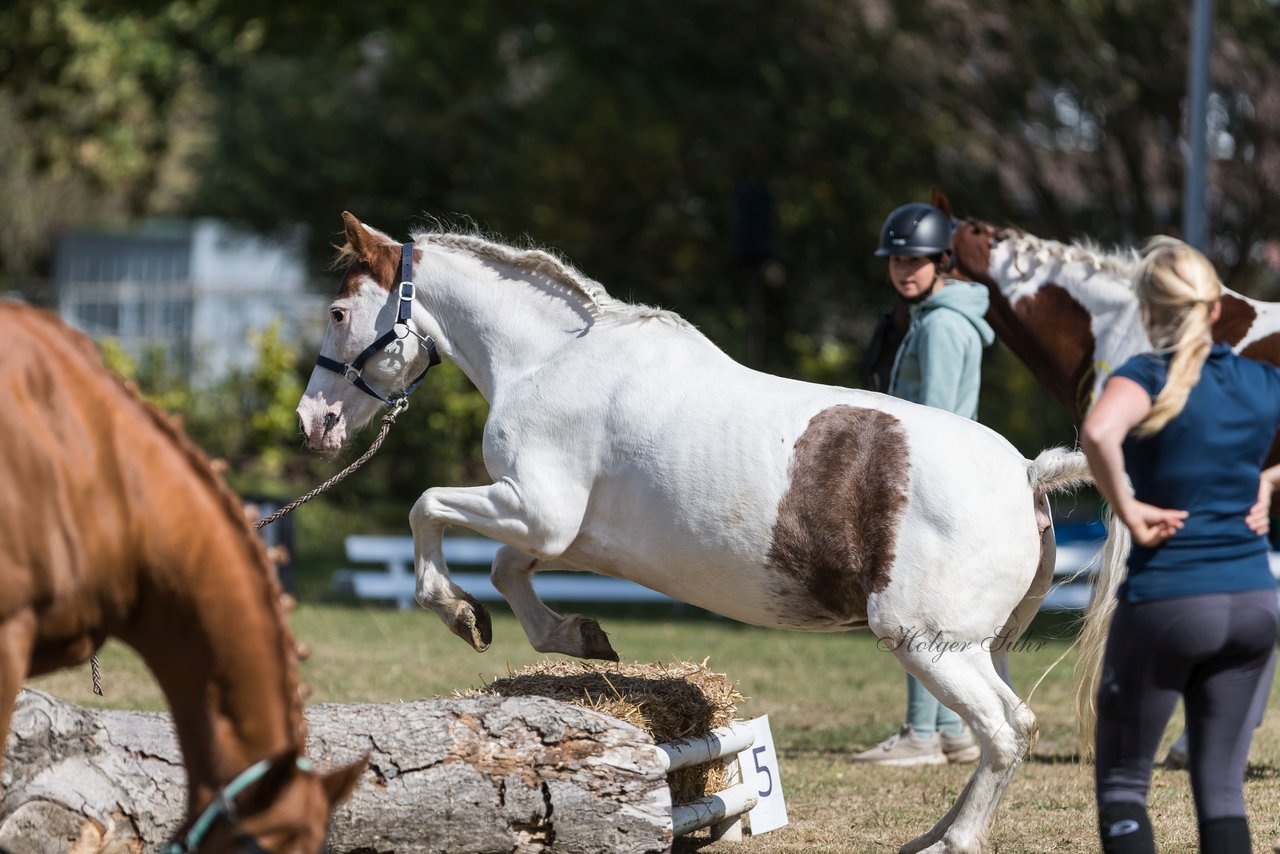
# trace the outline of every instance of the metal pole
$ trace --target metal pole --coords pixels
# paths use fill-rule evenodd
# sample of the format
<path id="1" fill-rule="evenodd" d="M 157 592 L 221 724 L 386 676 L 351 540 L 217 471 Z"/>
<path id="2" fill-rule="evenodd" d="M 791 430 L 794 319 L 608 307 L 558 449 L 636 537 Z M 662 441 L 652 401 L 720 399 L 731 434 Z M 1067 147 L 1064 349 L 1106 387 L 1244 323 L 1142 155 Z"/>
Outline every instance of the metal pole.
<path id="1" fill-rule="evenodd" d="M 1183 236 L 1187 243 L 1203 251 L 1207 243 L 1206 187 L 1207 101 L 1209 86 L 1209 62 L 1211 50 L 1214 9 L 1214 0 L 1194 0 L 1188 78 L 1187 132 L 1189 143 L 1189 152 L 1184 189 L 1183 212 Z"/>

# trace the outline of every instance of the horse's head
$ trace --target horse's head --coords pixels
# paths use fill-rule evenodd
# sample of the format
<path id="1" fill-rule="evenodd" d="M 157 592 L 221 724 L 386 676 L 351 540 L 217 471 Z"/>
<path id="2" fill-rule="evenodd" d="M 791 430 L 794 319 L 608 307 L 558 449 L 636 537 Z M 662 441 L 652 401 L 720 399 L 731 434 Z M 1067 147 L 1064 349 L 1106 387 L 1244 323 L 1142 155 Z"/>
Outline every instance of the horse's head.
<path id="1" fill-rule="evenodd" d="M 185 835 L 163 850 L 167 854 L 188 854 L 220 852 L 239 854 L 317 854 L 323 849 L 333 808 L 347 798 L 357 783 L 367 763 L 362 760 L 327 774 L 316 774 L 293 750 L 284 755 L 249 769 L 229 785 L 195 821 Z"/>
<path id="2" fill-rule="evenodd" d="M 995 287 L 996 282 L 991 269 L 991 250 L 1002 240 L 1010 236 L 1010 232 L 980 220 L 969 218 L 955 222 L 953 233 L 953 255 L 956 273 L 967 279 Z"/>
<path id="3" fill-rule="evenodd" d="M 953 227 L 952 240 L 953 276 L 993 286 L 995 282 L 991 273 L 991 251 L 994 245 L 1016 233 L 1013 229 L 1003 229 L 989 223 L 971 218 L 959 220 L 954 216 L 948 199 L 941 189 L 934 187 L 931 204 L 945 213 L 951 221 Z"/>
<path id="4" fill-rule="evenodd" d="M 339 290 L 329 309 L 329 320 L 319 358 L 297 410 L 301 430 L 312 450 L 337 451 L 372 417 L 381 402 L 396 403 L 436 359 L 434 345 L 419 325 L 432 322 L 417 306 L 411 277 L 418 250 L 404 246 L 385 234 L 361 223 L 353 214 L 343 212 L 347 243 L 340 249 L 339 260 L 348 262 Z"/>

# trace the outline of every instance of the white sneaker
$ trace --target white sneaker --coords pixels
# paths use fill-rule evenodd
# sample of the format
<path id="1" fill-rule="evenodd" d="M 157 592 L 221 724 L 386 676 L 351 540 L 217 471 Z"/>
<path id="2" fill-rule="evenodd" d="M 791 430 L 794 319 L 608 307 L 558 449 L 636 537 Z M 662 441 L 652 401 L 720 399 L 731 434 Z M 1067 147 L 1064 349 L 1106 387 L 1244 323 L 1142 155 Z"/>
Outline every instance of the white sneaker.
<path id="1" fill-rule="evenodd" d="M 904 726 L 900 731 L 879 744 L 854 755 L 851 759 L 854 763 L 897 766 L 934 765 L 947 764 L 948 760 L 942 749 L 941 740 L 936 732 L 927 738 L 918 738 L 909 726 Z"/>
<path id="2" fill-rule="evenodd" d="M 959 735 L 952 736 L 945 733 L 940 733 L 940 743 L 941 749 L 948 763 L 954 764 L 974 762 L 980 758 L 981 750 L 970 728 L 966 725 Z"/>

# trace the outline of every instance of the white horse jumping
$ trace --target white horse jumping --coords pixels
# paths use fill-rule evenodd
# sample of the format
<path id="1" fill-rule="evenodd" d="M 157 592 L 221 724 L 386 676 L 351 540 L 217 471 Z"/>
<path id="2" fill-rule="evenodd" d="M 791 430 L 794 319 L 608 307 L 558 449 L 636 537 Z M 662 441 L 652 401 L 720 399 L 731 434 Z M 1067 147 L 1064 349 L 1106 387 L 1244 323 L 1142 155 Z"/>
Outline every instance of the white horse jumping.
<path id="1" fill-rule="evenodd" d="M 334 452 L 371 418 L 381 401 L 396 402 L 439 352 L 456 362 L 491 404 L 482 449 L 493 483 L 475 488 L 428 488 L 410 511 L 416 556 L 417 600 L 479 652 L 492 639 L 487 611 L 450 580 L 440 544 L 445 525 L 460 524 L 504 543 L 492 565 L 493 582 L 508 600 L 535 649 L 587 658 L 618 659 L 596 620 L 553 612 L 535 595 L 530 576 L 546 560 L 626 579 L 746 623 L 807 631 L 837 632 L 870 627 L 907 669 L 971 725 L 983 749 L 980 765 L 949 813 L 902 851 L 981 851 L 996 805 L 1035 736 L 1035 716 L 997 674 L 1011 642 L 1031 618 L 1050 582 L 1056 553 L 1046 494 L 1090 479 L 1082 455 L 1054 449 L 1029 462 L 1000 436 L 973 421 L 890 397 L 769 376 L 740 366 L 676 314 L 615 300 L 598 284 L 544 251 L 522 250 L 463 234 L 423 233 L 403 245 L 344 212 L 349 267 L 333 304 L 320 360 L 297 411 L 310 447 Z"/>

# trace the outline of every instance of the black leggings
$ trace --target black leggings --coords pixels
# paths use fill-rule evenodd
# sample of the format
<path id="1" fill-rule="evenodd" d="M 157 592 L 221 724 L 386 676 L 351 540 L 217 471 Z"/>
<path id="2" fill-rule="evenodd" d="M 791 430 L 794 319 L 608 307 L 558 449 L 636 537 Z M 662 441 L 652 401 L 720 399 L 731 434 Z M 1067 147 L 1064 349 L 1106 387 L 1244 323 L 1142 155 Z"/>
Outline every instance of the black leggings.
<path id="1" fill-rule="evenodd" d="M 1199 823 L 1244 818 L 1243 781 L 1253 729 L 1260 719 L 1265 696 L 1254 699 L 1261 680 L 1269 682 L 1277 635 L 1277 593 L 1272 589 L 1205 595 L 1131 604 L 1121 599 L 1109 634 L 1098 698 L 1096 790 L 1100 811 L 1107 805 L 1145 806 L 1157 747 L 1180 695 L 1185 703 L 1191 781 Z"/>

